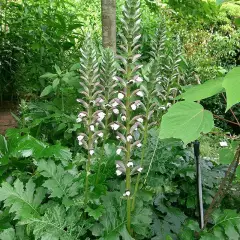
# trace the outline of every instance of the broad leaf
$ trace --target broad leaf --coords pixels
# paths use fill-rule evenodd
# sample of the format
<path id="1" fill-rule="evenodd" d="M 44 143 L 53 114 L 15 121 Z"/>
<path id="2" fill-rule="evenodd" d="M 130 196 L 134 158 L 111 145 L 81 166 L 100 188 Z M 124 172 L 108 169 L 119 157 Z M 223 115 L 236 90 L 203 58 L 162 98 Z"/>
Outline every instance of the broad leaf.
<path id="1" fill-rule="evenodd" d="M 233 161 L 234 157 L 234 153 L 233 149 L 225 148 L 221 149 L 219 151 L 219 159 L 220 163 L 225 164 L 229 164 Z"/>
<path id="2" fill-rule="evenodd" d="M 218 93 L 223 91 L 224 89 L 222 85 L 223 81 L 223 78 L 218 78 L 220 79 L 209 80 L 202 84 L 193 86 L 187 89 L 186 90 L 185 92 L 178 97 L 178 99 L 182 98 L 188 101 L 196 101 L 204 99 L 212 96 Z"/>
<path id="3" fill-rule="evenodd" d="M 177 138 L 182 140 L 185 144 L 189 143 L 194 140 L 198 139 L 201 133 L 209 133 L 214 126 L 214 123 L 212 113 L 206 110 L 198 103 L 192 102 L 182 101 L 184 102 L 179 102 L 173 105 L 169 110 L 163 117 L 160 129 L 160 139 L 169 138 Z"/>
<path id="4" fill-rule="evenodd" d="M 41 97 L 43 97 L 49 95 L 52 91 L 53 93 L 53 88 L 50 84 L 49 86 L 45 87 L 40 96 Z"/>
<path id="5" fill-rule="evenodd" d="M 234 67 L 225 77 L 223 83 L 223 87 L 225 88 L 227 97 L 227 107 L 226 111 L 228 110 L 234 105 L 240 102 L 240 67 Z"/>
<path id="6" fill-rule="evenodd" d="M 10 212 L 14 212 L 16 215 L 16 219 L 26 219 L 33 216 L 38 217 L 39 215 L 38 207 L 39 207 L 42 201 L 45 196 L 45 190 L 42 188 L 35 189 L 35 185 L 31 179 L 29 180 L 24 189 L 24 186 L 22 182 L 18 179 L 17 179 L 14 184 L 14 188 L 9 183 L 5 182 L 3 183 L 1 188 L 0 189 L 0 201 L 4 201 L 4 206 L 6 207 L 10 207 Z"/>
<path id="7" fill-rule="evenodd" d="M 239 165 L 236 170 L 236 174 L 239 180 L 240 178 L 240 165 Z"/>
<path id="8" fill-rule="evenodd" d="M 58 77 L 57 76 L 57 74 L 50 73 L 46 73 L 43 75 L 39 77 L 42 78 L 49 78 L 50 79 Z"/>
<path id="9" fill-rule="evenodd" d="M 216 0 L 216 2 L 219 6 L 220 5 L 226 1 L 224 0 Z"/>

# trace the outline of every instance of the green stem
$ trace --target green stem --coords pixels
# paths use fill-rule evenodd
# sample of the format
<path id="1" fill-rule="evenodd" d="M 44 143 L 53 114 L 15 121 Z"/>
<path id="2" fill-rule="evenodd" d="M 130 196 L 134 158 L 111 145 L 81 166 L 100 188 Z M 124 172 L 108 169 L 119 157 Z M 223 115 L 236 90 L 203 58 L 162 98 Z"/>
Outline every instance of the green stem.
<path id="1" fill-rule="evenodd" d="M 159 137 L 158 136 L 155 148 L 151 159 L 147 173 L 144 181 L 144 184 L 146 184 L 147 178 L 151 169 L 153 160 L 156 152 L 159 141 Z"/>
<path id="2" fill-rule="evenodd" d="M 144 157 L 145 159 L 145 154 L 148 138 L 148 121 L 149 107 L 147 107 L 146 115 L 146 119 L 144 127 L 144 133 L 143 146 L 141 156 L 140 166 L 141 168 L 143 167 Z M 132 203 L 131 210 L 133 211 L 135 207 L 136 196 L 138 191 L 140 181 L 141 173 L 140 171 L 138 174 L 136 183 L 134 191 Z"/>
<path id="3" fill-rule="evenodd" d="M 100 172 L 101 172 L 101 167 L 102 161 L 104 154 L 104 146 L 106 142 L 108 133 L 108 124 L 109 112 L 110 111 L 106 110 L 105 123 L 104 137 L 103 141 L 103 145 L 101 151 L 99 162 L 97 174 L 95 182 L 95 184 L 98 184 Z"/>
<path id="4" fill-rule="evenodd" d="M 89 135 L 88 142 L 88 159 L 86 163 L 86 174 L 85 187 L 85 191 L 84 204 L 86 205 L 88 201 L 88 199 L 89 191 L 88 193 L 89 187 L 89 176 L 90 172 L 91 158 L 90 150 L 92 146 L 92 137 L 93 135 L 91 130 L 90 127 L 92 120 L 92 108 L 93 107 L 89 106 L 88 113 L 88 133 L 89 131 L 88 137 Z"/>
<path id="5" fill-rule="evenodd" d="M 130 167 L 127 166 L 128 162 L 130 161 L 131 153 L 131 147 L 130 149 L 131 143 L 127 141 L 126 148 L 127 152 L 126 153 L 125 168 L 126 166 L 126 190 L 130 191 L 131 193 L 131 174 Z M 126 103 L 126 136 L 130 135 L 130 123 L 131 119 L 130 106 L 131 95 L 130 86 L 127 86 Z M 127 228 L 129 233 L 131 233 L 131 197 L 129 196 L 127 200 Z M 129 68 L 128 71 L 129 72 L 130 72 Z"/>
<path id="6" fill-rule="evenodd" d="M 62 106 L 62 110 L 64 113 L 64 100 L 63 89 L 61 90 L 61 94 Z"/>

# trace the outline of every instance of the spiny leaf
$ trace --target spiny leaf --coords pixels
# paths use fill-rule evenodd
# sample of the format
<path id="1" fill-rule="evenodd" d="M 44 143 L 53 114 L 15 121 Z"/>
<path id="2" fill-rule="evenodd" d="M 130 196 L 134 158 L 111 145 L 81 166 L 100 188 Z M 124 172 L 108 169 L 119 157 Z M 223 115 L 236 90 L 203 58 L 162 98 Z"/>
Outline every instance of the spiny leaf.
<path id="1" fill-rule="evenodd" d="M 201 133 L 208 133 L 214 126 L 213 116 L 210 111 L 204 110 L 202 106 L 198 103 L 192 102 L 182 101 L 184 102 L 179 102 L 173 105 L 169 110 L 163 117 L 160 129 L 160 139 L 169 138 L 178 138 L 182 140 L 186 144 L 194 140 L 198 139 Z"/>
<path id="2" fill-rule="evenodd" d="M 77 239 L 75 234 L 74 233 L 75 228 L 74 219 L 73 220 L 71 225 L 69 225 L 66 221 L 66 212 L 63 206 L 55 206 L 55 207 L 48 209 L 47 210 L 43 217 L 39 218 L 32 218 L 23 222 L 20 223 L 25 224 L 27 224 L 33 231 L 34 236 L 35 234 L 35 239 L 54 240 L 75 240 Z"/>
<path id="3" fill-rule="evenodd" d="M 18 179 L 14 182 L 14 187 L 12 187 L 9 183 L 5 182 L 3 183 L 1 188 L 0 189 L 0 201 L 4 201 L 4 206 L 6 207 L 10 207 L 10 212 L 14 212 L 16 215 L 16 219 L 24 219 L 28 218 L 32 216 L 38 217 L 39 215 L 38 207 L 39 207 L 42 201 L 45 196 L 45 191 L 43 188 L 39 188 L 35 189 L 35 185 L 31 179 L 29 180 L 24 189 L 24 186 L 22 182 Z"/>
<path id="4" fill-rule="evenodd" d="M 5 229 L 1 234 L 0 232 L 0 240 L 16 240 L 16 237 L 15 232 L 13 228 L 7 228 L 9 229 Z"/>
<path id="5" fill-rule="evenodd" d="M 41 160 L 38 164 L 38 169 L 37 169 L 40 173 L 41 175 L 48 179 L 44 182 L 43 186 L 50 190 L 51 194 L 50 197 L 64 198 L 63 200 L 66 205 L 68 205 L 69 201 L 69 199 L 67 199 L 77 195 L 79 186 L 79 183 L 75 182 L 74 176 L 69 173 L 66 171 L 64 169 L 61 165 L 57 165 L 51 160 L 47 162 L 48 161 Z"/>

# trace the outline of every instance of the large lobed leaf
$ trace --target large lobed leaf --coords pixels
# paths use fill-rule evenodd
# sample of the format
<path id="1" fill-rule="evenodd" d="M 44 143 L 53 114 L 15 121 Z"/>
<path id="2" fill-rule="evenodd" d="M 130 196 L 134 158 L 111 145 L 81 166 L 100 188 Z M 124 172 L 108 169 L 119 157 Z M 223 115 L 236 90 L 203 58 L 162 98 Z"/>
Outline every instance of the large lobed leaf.
<path id="1" fill-rule="evenodd" d="M 55 207 L 48 209 L 44 215 L 40 218 L 31 218 L 21 223 L 23 224 L 27 224 L 33 231 L 34 236 L 35 234 L 35 239 L 54 240 L 74 240 L 78 239 L 75 234 L 76 227 L 75 226 L 74 219 L 72 219 L 72 223 L 70 225 L 67 221 L 67 217 L 66 212 L 63 206 L 55 206 Z"/>
<path id="2" fill-rule="evenodd" d="M 0 189 L 0 201 L 4 201 L 4 206 L 6 207 L 10 207 L 10 212 L 14 212 L 16 215 L 16 219 L 26 219 L 30 217 L 35 216 L 35 217 L 39 216 L 39 212 L 38 209 L 41 203 L 45 196 L 45 191 L 43 188 L 39 188 L 35 189 L 35 185 L 31 179 L 27 182 L 25 189 L 23 184 L 18 178 L 15 182 L 13 188 L 9 183 L 5 182 L 3 183 L 1 188 Z"/>
<path id="3" fill-rule="evenodd" d="M 169 138 L 177 138 L 182 140 L 186 144 L 187 144 L 194 140 L 198 139 L 201 133 L 208 133 L 214 127 L 214 123 L 212 113 L 206 110 L 199 104 L 194 102 L 189 102 L 185 101 L 183 102 L 179 102 L 173 105 L 169 110 L 163 117 L 160 129 L 160 139 Z"/>
<path id="4" fill-rule="evenodd" d="M 40 174 L 46 178 L 47 178 L 43 184 L 43 186 L 47 188 L 51 193 L 50 197 L 54 198 L 55 197 L 59 198 L 63 198 L 63 203 L 67 205 L 70 204 L 70 198 L 77 195 L 79 187 L 79 183 L 75 181 L 75 179 L 73 175 L 66 171 L 64 169 L 61 165 L 56 165 L 52 160 L 48 161 L 41 160 L 38 164 L 38 169 L 37 169 L 40 173 Z"/>

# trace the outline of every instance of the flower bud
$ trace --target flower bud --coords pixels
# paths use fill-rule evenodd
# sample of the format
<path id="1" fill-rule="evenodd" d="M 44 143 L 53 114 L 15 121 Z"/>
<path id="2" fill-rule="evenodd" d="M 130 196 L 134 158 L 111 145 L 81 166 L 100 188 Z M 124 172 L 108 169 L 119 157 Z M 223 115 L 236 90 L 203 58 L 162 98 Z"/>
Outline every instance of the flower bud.
<path id="1" fill-rule="evenodd" d="M 120 92 L 118 93 L 118 97 L 121 101 L 124 97 L 124 94 Z"/>
<path id="2" fill-rule="evenodd" d="M 111 126 L 112 130 L 117 130 L 120 126 L 120 125 L 116 123 L 113 123 L 109 126 Z"/>
<path id="3" fill-rule="evenodd" d="M 130 142 L 132 141 L 133 137 L 130 135 L 127 136 L 127 141 Z"/>
<path id="4" fill-rule="evenodd" d="M 117 169 L 116 171 L 116 175 L 119 176 L 123 173 L 121 171 Z"/>
<path id="5" fill-rule="evenodd" d="M 118 150 L 117 148 L 116 154 L 119 155 L 121 154 L 122 149 L 120 147 Z"/>
<path id="6" fill-rule="evenodd" d="M 116 108 L 114 108 L 113 111 L 114 114 L 119 114 L 119 110 Z"/>
<path id="7" fill-rule="evenodd" d="M 136 94 L 137 96 L 142 97 L 144 96 L 144 93 L 142 91 L 138 91 Z"/>
<path id="8" fill-rule="evenodd" d="M 90 129 L 93 133 L 95 128 L 94 126 L 95 125 L 90 125 Z"/>
<path id="9" fill-rule="evenodd" d="M 127 163 L 127 167 L 133 167 L 133 162 L 131 161 Z"/>

